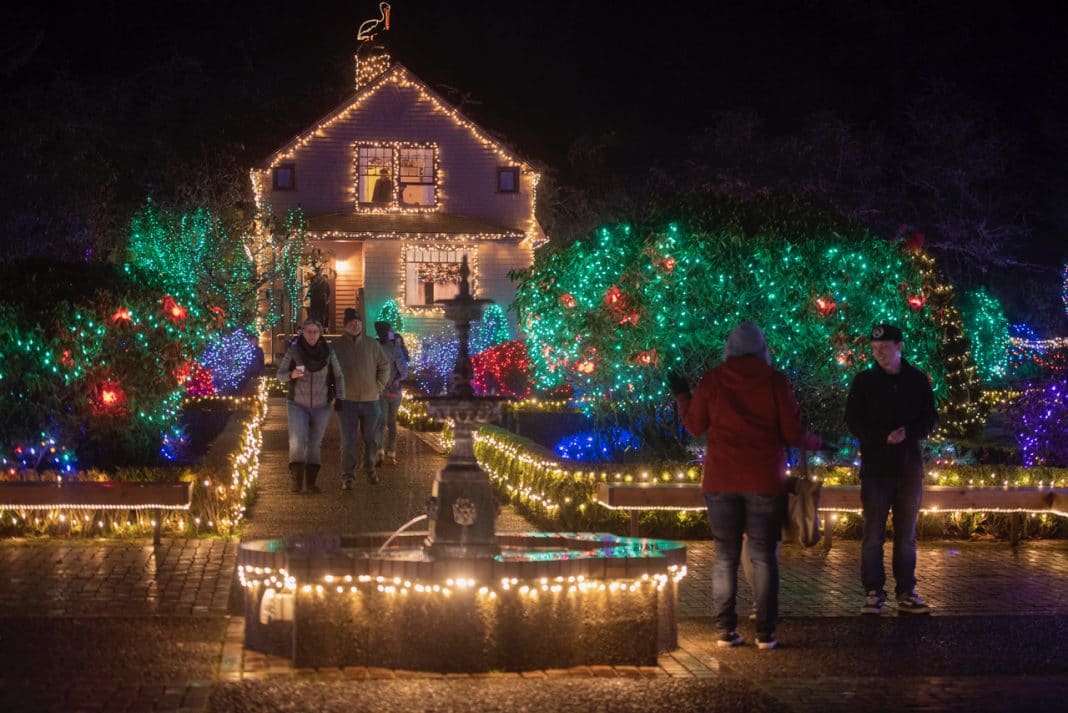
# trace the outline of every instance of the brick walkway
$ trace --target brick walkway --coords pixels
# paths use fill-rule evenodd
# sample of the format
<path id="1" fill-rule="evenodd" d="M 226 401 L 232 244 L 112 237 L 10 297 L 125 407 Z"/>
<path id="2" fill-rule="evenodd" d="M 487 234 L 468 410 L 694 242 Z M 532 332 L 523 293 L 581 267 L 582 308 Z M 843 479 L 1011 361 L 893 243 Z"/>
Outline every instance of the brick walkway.
<path id="1" fill-rule="evenodd" d="M 32 543 L 4 542 L 0 545 L 0 580 L 5 583 L 0 592 L 0 614 L 7 616 L 101 616 L 226 614 L 237 549 L 237 542 L 218 540 L 190 540 L 165 538 L 158 549 L 142 540 L 130 541 L 55 540 Z"/>
<path id="2" fill-rule="evenodd" d="M 783 548 L 781 650 L 769 654 L 748 646 L 727 650 L 715 648 L 711 612 L 711 544 L 689 542 L 689 574 L 680 589 L 680 648 L 649 667 L 598 667 L 465 676 L 379 669 L 296 670 L 286 661 L 243 650 L 240 617 L 228 613 L 237 544 L 226 540 L 167 540 L 156 550 L 146 541 L 51 540 L 0 544 L 0 711 L 140 710 L 223 711 L 274 710 L 284 700 L 288 710 L 713 710 L 840 711 L 904 709 L 950 711 L 1059 707 L 1068 693 L 1063 644 L 1068 635 L 1068 545 L 1067 541 L 1025 542 L 1015 550 L 1002 542 L 920 542 L 918 590 L 937 608 L 935 617 L 910 619 L 890 613 L 876 620 L 857 617 L 859 543 L 838 539 L 832 550 Z M 421 439 L 402 432 L 398 467 L 383 469 L 380 486 L 360 481 L 351 494 L 339 491 L 336 425 L 327 432 L 321 496 L 293 495 L 288 490 L 284 408 L 275 400 L 266 424 L 258 496 L 242 535 L 248 540 L 282 534 L 391 530 L 422 512 L 434 474 L 445 461 Z M 507 507 L 497 525 L 500 531 L 522 531 L 530 526 Z M 738 609 L 745 613 L 750 597 L 742 582 Z M 739 630 L 751 642 L 752 626 L 743 618 Z"/>

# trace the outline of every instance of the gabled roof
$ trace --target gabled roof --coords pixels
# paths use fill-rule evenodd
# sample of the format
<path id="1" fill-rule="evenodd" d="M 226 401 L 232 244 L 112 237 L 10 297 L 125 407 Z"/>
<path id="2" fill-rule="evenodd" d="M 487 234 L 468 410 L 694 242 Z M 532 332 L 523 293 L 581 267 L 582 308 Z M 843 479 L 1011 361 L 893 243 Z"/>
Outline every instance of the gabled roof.
<path id="1" fill-rule="evenodd" d="M 294 150 L 308 143 L 320 131 L 334 123 L 345 118 L 381 89 L 393 83 L 416 87 L 425 98 L 430 101 L 459 125 L 467 129 L 477 140 L 489 145 L 511 162 L 533 171 L 533 166 L 462 114 L 446 100 L 399 62 L 393 65 L 317 121 L 311 127 L 293 138 L 259 164 L 258 169 L 268 169 L 291 157 Z"/>

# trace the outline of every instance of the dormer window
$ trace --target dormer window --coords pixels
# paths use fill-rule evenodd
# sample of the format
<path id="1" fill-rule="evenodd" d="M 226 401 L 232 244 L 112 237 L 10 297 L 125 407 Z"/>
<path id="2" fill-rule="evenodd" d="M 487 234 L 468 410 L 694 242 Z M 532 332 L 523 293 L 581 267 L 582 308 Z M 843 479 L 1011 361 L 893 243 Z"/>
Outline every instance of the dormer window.
<path id="1" fill-rule="evenodd" d="M 274 167 L 272 171 L 272 190 L 295 190 L 295 164 L 281 164 Z"/>
<path id="2" fill-rule="evenodd" d="M 411 212 L 417 212 L 435 209 L 437 204 L 437 147 L 432 144 L 420 144 L 392 142 L 379 144 L 369 143 L 356 144 L 356 178 L 357 210 Z"/>
<path id="3" fill-rule="evenodd" d="M 517 193 L 519 190 L 519 169 L 515 166 L 499 167 L 497 170 L 497 193 Z"/>

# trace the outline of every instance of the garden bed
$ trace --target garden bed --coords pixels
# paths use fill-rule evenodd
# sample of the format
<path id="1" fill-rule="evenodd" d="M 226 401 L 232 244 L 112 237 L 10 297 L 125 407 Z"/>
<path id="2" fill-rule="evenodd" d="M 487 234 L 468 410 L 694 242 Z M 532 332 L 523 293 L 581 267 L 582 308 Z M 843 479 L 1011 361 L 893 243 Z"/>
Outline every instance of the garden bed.
<path id="1" fill-rule="evenodd" d="M 203 419 L 205 435 L 210 427 L 219 430 L 204 454 L 194 462 L 174 466 L 118 468 L 109 473 L 98 471 L 81 471 L 61 476 L 54 472 L 46 472 L 27 482 L 44 484 L 105 483 L 188 483 L 193 487 L 189 509 L 164 510 L 159 525 L 162 533 L 173 536 L 230 535 L 241 520 L 253 497 L 258 470 L 262 423 L 267 411 L 267 384 L 260 380 L 255 395 L 244 397 L 202 397 L 191 401 L 188 411 L 212 415 Z M 64 501 L 51 508 L 16 507 L 0 510 L 0 536 L 28 536 L 67 535 L 93 537 L 143 537 L 152 532 L 157 517 L 153 509 L 112 507 L 102 503 Z"/>

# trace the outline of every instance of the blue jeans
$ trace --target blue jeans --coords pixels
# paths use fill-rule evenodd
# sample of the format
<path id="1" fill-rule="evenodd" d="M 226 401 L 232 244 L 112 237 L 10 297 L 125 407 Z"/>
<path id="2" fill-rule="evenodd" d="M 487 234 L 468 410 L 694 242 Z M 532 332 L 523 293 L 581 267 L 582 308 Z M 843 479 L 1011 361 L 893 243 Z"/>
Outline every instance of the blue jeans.
<path id="1" fill-rule="evenodd" d="M 778 560 L 778 546 L 786 502 L 786 497 L 748 493 L 706 493 L 705 497 L 715 548 L 713 567 L 713 596 L 714 612 L 717 628 L 724 632 L 735 631 L 738 619 L 736 610 L 737 576 L 741 555 L 743 533 L 747 534 L 749 555 L 753 573 L 752 583 L 756 604 L 758 636 L 767 637 L 774 633 L 777 624 L 779 579 Z"/>
<path id="2" fill-rule="evenodd" d="M 341 479 L 353 479 L 357 462 L 357 439 L 359 435 L 364 445 L 361 470 L 369 474 L 374 472 L 378 447 L 377 440 L 377 424 L 380 413 L 379 401 L 354 401 L 344 400 L 340 414 L 341 448 Z"/>
<path id="3" fill-rule="evenodd" d="M 916 523 L 922 499 L 922 475 L 897 478 L 889 477 L 862 477 L 861 494 L 864 520 L 861 559 L 861 576 L 864 592 L 873 591 L 883 594 L 886 580 L 883 556 L 883 546 L 885 541 L 887 515 L 892 510 L 893 536 L 892 566 L 895 582 L 895 594 L 911 593 L 915 589 L 916 541 Z"/>
<path id="4" fill-rule="evenodd" d="M 391 454 L 396 454 L 397 424 L 397 417 L 401 396 L 391 397 L 382 395 L 379 401 L 381 411 L 377 428 L 377 440 L 380 448 Z"/>
<path id="5" fill-rule="evenodd" d="M 330 417 L 331 409 L 330 405 L 309 409 L 292 401 L 287 401 L 287 410 L 289 445 L 289 462 L 321 464 L 321 445 Z"/>

